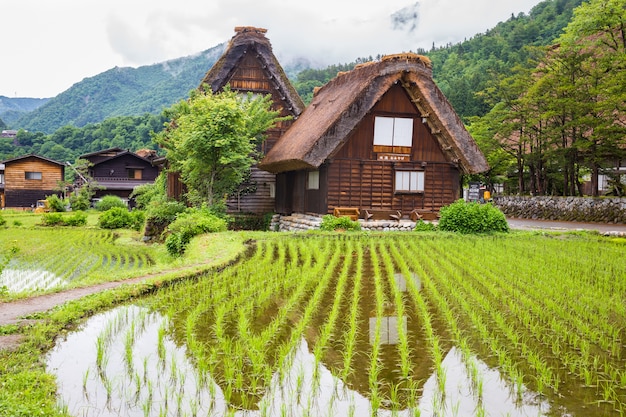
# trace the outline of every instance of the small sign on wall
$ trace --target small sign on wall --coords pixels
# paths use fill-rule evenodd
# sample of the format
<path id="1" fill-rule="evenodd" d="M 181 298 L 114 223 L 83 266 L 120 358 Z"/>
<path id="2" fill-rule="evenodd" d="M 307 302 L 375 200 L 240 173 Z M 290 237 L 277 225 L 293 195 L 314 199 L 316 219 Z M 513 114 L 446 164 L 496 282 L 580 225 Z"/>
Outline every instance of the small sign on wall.
<path id="1" fill-rule="evenodd" d="M 410 160 L 410 156 L 408 155 L 399 154 L 381 153 L 382 154 L 378 154 L 378 158 L 376 158 L 380 161 L 385 161 L 404 162 L 409 162 Z"/>

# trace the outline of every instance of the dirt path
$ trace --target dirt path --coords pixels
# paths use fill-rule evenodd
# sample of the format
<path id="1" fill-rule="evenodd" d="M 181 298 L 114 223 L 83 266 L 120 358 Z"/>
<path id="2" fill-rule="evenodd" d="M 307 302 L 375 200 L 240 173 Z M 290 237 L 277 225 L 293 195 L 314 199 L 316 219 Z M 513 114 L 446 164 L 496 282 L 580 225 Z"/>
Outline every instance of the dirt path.
<path id="1" fill-rule="evenodd" d="M 22 317 L 37 313 L 44 312 L 70 301 L 103 291 L 116 288 L 123 285 L 139 283 L 148 279 L 164 275 L 173 271 L 169 270 L 162 272 L 143 276 L 120 281 L 111 282 L 107 282 L 90 286 L 66 290 L 55 293 L 41 295 L 24 299 L 17 300 L 0 304 L 0 326 L 16 324 L 17 325 L 29 323 L 33 321 Z M 8 335 L 0 336 L 0 350 L 7 349 L 11 350 L 16 348 L 22 341 L 24 337 L 20 334 L 12 334 Z M 207 263 L 207 268 L 211 267 Z M 188 269 L 188 267 L 182 269 Z"/>

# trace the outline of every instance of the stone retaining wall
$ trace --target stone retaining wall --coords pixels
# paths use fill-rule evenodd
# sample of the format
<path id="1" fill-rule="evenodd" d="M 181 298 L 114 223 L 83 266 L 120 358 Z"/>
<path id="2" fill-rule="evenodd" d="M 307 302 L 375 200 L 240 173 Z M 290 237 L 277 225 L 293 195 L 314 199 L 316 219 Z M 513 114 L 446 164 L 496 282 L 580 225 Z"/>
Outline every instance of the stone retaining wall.
<path id="1" fill-rule="evenodd" d="M 322 221 L 321 216 L 318 216 L 295 213 L 289 216 L 274 215 L 271 220 L 270 225 L 270 230 L 275 231 L 302 231 L 319 229 Z M 397 221 L 388 220 L 372 221 L 365 221 L 360 218 L 361 229 L 367 231 L 412 231 L 415 227 L 415 222 L 405 220 Z"/>
<path id="2" fill-rule="evenodd" d="M 567 221 L 613 223 L 626 223 L 626 198 L 601 198 L 579 197 L 532 197 L 510 196 L 499 196 L 494 198 L 494 204 L 502 210 L 507 216 L 516 218 Z"/>

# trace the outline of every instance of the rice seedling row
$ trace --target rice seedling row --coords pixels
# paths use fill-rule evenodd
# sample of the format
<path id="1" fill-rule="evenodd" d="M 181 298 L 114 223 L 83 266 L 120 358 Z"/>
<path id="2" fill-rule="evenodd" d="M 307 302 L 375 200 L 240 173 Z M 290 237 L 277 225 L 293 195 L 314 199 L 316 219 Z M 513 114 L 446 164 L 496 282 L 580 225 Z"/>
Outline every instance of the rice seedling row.
<path id="1" fill-rule="evenodd" d="M 590 408 L 601 415 L 617 416 L 625 411 L 626 379 L 622 306 L 596 306 L 616 298 L 608 289 L 611 273 L 617 289 L 624 287 L 625 266 L 616 264 L 599 267 L 617 253 L 611 244 L 590 238 L 562 238 L 559 246 L 554 238 L 540 236 L 504 237 L 438 237 L 346 235 L 328 237 L 280 235 L 258 241 L 249 258 L 222 271 L 208 274 L 196 283 L 182 282 L 142 302 L 154 312 L 126 320 L 124 326 L 113 323 L 94 343 L 97 360 L 84 379 L 99 378 L 104 392 L 113 391 L 110 348 L 116 342 L 128 391 L 139 392 L 137 404 L 151 411 L 167 397 L 167 409 L 180 400 L 171 390 L 161 391 L 167 379 L 174 385 L 185 378 L 181 356 L 173 357 L 168 340 L 186 348 L 186 355 L 195 367 L 193 379 L 200 394 L 194 407 L 207 415 L 378 415 L 385 414 L 419 415 L 422 410 L 446 410 L 455 416 L 469 396 L 473 415 L 494 414 L 490 398 L 493 380 L 484 376 L 485 369 L 496 369 L 515 404 L 508 412 L 516 412 L 517 407 L 528 407 L 533 415 L 580 415 Z M 159 324 L 154 346 L 159 366 L 167 375 L 151 382 L 148 362 L 135 352 L 150 317 L 157 312 L 167 318 Z M 550 264 L 556 254 L 571 253 L 577 256 L 595 246 L 598 261 L 567 262 L 563 268 Z M 458 351 L 467 377 L 468 394 L 455 393 L 459 369 L 450 358 Z M 581 282 L 587 282 L 591 296 L 582 296 Z M 591 274 L 598 269 L 598 278 L 580 278 L 580 273 Z M 574 307 L 573 296 L 584 306 Z M 553 405 L 535 407 L 547 400 Z M 125 266 L 137 262 L 128 257 Z"/>

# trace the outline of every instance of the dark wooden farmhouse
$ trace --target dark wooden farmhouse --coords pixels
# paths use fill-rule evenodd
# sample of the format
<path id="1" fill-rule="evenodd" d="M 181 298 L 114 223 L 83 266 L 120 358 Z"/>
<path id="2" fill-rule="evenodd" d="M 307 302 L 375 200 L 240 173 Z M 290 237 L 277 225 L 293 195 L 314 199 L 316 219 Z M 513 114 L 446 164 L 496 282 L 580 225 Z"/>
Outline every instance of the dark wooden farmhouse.
<path id="1" fill-rule="evenodd" d="M 4 166 L 4 195 L 2 199 L 3 208 L 9 208 L 22 209 L 35 207 L 37 200 L 41 200 L 53 194 L 61 195 L 59 188 L 59 183 L 64 180 L 65 165 L 61 162 L 56 161 L 37 155 L 32 154 L 7 160 L 2 163 Z"/>
<path id="2" fill-rule="evenodd" d="M 99 184 L 103 188 L 96 191 L 94 198 L 100 198 L 105 195 L 115 195 L 127 200 L 130 194 L 136 186 L 153 183 L 159 172 L 158 168 L 152 164 L 152 160 L 150 155 L 156 157 L 156 154 L 141 154 L 147 157 L 119 148 L 111 148 L 104 150 L 82 155 L 79 157 L 88 161 L 93 165 L 89 169 L 89 176 Z"/>
<path id="3" fill-rule="evenodd" d="M 486 160 L 450 104 L 433 81 L 431 65 L 428 58 L 413 54 L 385 56 L 380 62 L 362 64 L 349 72 L 340 74 L 317 92 L 311 104 L 259 164 L 259 168 L 277 174 L 276 211 L 281 214 L 302 213 L 324 214 L 333 212 L 335 208 L 358 208 L 361 214 L 378 211 L 400 211 L 403 217 L 419 211 L 432 213 L 460 198 L 461 175 L 478 173 L 489 169 Z"/>
<path id="4" fill-rule="evenodd" d="M 222 56 L 205 75 L 199 88 L 219 92 L 229 85 L 231 90 L 239 92 L 271 96 L 273 103 L 272 108 L 280 111 L 280 116 L 290 116 L 295 119 L 303 111 L 305 106 L 273 53 L 271 43 L 265 35 L 266 29 L 251 27 L 236 27 L 234 35 Z M 253 166 L 249 180 L 227 200 L 229 212 L 239 212 L 263 214 L 274 210 L 275 175 Z M 260 150 L 266 154 L 294 121 L 291 119 L 280 123 L 266 132 L 267 137 Z M 178 198 L 182 192 L 182 188 L 175 175 L 168 175 L 168 193 L 170 197 Z"/>

